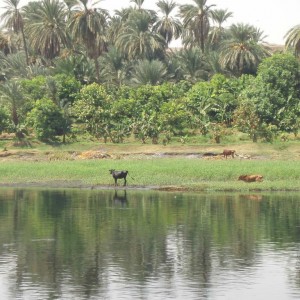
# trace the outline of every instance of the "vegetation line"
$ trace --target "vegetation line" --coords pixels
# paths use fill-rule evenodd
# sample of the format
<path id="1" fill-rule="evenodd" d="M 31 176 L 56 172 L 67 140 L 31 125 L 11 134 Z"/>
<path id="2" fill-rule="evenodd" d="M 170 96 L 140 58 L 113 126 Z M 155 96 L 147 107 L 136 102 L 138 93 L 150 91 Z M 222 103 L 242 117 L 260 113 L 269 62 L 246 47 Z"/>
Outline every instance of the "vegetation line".
<path id="1" fill-rule="evenodd" d="M 121 143 L 131 138 L 143 143 L 150 141 L 155 144 L 160 142 L 166 144 L 175 136 L 185 140 L 187 136 L 194 135 L 207 136 L 219 144 L 225 136 L 235 133 L 233 129 L 245 134 L 254 142 L 261 140 L 271 142 L 279 136 L 286 140 L 288 134 L 297 135 L 300 124 L 299 95 L 299 25 L 291 29 L 286 35 L 286 47 L 274 51 L 264 43 L 264 33 L 250 24 L 237 23 L 226 28 L 226 22 L 234 16 L 226 9 L 219 8 L 208 0 L 193 0 L 191 4 L 178 5 L 175 1 L 161 0 L 156 3 L 157 10 L 143 9 L 144 0 L 132 0 L 129 7 L 116 11 L 113 15 L 102 9 L 98 1 L 76 1 L 52 0 L 30 1 L 23 7 L 20 0 L 5 0 L 2 17 L 3 28 L 0 32 L 0 132 L 13 133 L 17 139 L 24 141 L 33 137 L 44 142 L 67 142 L 78 138 L 87 133 L 94 138 L 108 142 Z M 183 47 L 174 50 L 169 47 L 170 43 L 180 37 Z"/>

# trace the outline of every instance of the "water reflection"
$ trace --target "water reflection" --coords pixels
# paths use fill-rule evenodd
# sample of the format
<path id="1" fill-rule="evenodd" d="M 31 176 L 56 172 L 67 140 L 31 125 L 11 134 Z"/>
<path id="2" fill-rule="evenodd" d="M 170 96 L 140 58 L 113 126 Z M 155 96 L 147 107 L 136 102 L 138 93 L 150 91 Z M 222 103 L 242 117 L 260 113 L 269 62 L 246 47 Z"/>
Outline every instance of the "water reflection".
<path id="1" fill-rule="evenodd" d="M 192 299 L 270 299 L 295 299 L 300 297 L 300 262 L 299 258 L 300 198 L 297 194 L 189 194 L 118 190 L 107 191 L 85 190 L 38 190 L 0 189 L 0 288 L 4 299 L 180 299 L 184 297 Z"/>
<path id="2" fill-rule="evenodd" d="M 121 194 L 120 196 L 121 192 L 116 190 L 115 191 L 113 198 L 113 203 L 116 205 L 120 205 L 122 207 L 127 207 L 128 204 L 127 195 L 126 189 L 124 190 L 122 196 Z"/>

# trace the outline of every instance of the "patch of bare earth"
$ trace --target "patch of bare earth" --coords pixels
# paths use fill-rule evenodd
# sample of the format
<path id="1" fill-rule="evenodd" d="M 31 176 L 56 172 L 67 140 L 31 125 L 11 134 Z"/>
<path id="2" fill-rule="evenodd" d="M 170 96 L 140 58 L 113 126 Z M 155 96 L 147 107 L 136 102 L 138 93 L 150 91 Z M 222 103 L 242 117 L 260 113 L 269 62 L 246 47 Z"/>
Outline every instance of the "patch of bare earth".
<path id="1" fill-rule="evenodd" d="M 224 159 L 222 153 L 225 148 L 235 150 L 236 154 L 235 158 L 240 159 L 291 159 L 296 160 L 300 159 L 300 150 L 298 145 L 289 145 L 282 149 L 276 149 L 270 145 L 265 144 L 249 143 L 250 144 L 228 145 L 207 145 L 202 146 L 196 145 L 162 145 L 142 144 L 138 145 L 126 144 L 115 145 L 113 144 L 103 144 L 86 151 L 67 151 L 52 149 L 54 150 L 44 151 L 33 148 L 25 148 L 19 149 L 16 147 L 8 147 L 0 151 L 0 161 L 9 160 L 45 161 L 68 160 L 106 159 L 119 159 L 125 157 L 135 158 L 164 157 L 176 157 L 183 156 L 189 158 L 200 158 L 210 160 Z"/>

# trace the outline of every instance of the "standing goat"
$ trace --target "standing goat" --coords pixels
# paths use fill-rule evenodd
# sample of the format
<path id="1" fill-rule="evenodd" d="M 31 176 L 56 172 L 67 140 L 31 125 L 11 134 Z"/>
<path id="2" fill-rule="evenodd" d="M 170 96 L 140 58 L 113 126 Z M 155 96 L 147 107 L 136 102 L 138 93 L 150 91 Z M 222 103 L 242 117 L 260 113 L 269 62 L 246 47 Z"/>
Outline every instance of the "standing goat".
<path id="1" fill-rule="evenodd" d="M 117 186 L 117 181 L 118 179 L 122 179 L 123 177 L 124 181 L 124 185 L 125 187 L 127 182 L 126 179 L 128 173 L 127 169 L 126 171 L 121 170 L 123 171 L 119 171 L 112 169 L 108 171 L 110 172 L 110 173 L 113 177 L 115 181 L 115 186 Z"/>

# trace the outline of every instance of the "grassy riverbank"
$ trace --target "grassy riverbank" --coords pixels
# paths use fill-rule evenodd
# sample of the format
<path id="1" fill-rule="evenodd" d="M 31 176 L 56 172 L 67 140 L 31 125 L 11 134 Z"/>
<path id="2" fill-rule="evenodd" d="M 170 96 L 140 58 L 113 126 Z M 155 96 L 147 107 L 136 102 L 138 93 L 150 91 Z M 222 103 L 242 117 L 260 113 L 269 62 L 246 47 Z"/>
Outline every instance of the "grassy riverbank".
<path id="1" fill-rule="evenodd" d="M 141 188 L 200 191 L 236 191 L 259 190 L 270 191 L 281 190 L 300 190 L 300 152 L 299 141 L 295 139 L 287 142 L 277 142 L 272 144 L 237 141 L 228 144 L 200 144 L 196 141 L 191 140 L 184 144 L 173 142 L 167 146 L 135 143 L 113 144 L 105 144 L 97 142 L 79 142 L 56 146 L 36 143 L 31 143 L 31 147 L 14 145 L 8 140 L 0 143 L 4 150 L 0 152 L 0 186 L 36 186 L 57 187 L 114 188 L 112 177 L 109 173 L 109 169 L 122 169 L 129 170 L 128 183 L 128 188 Z M 243 174 L 260 174 L 264 176 L 264 182 L 247 183 L 236 180 Z M 204 153 L 220 154 L 224 148 L 235 149 L 238 155 L 233 159 L 225 159 L 219 155 L 205 158 Z M 124 184 L 120 180 L 120 185 Z"/>
<path id="2" fill-rule="evenodd" d="M 50 161 L 3 161 L 0 165 L 0 181 L 2 186 L 38 186 L 67 187 L 108 188 L 113 187 L 113 180 L 108 170 L 112 168 L 129 170 L 128 188 L 154 188 L 178 190 L 204 190 L 209 191 L 226 190 L 230 191 L 249 190 L 300 190 L 300 161 L 268 160 L 241 160 L 237 159 L 219 160 L 209 160 L 185 157 L 169 157 L 167 158 L 126 158 L 117 160 L 113 159 L 105 159 Z M 265 177 L 263 182 L 253 183 L 247 183 L 236 180 L 240 174 L 261 174 Z"/>

